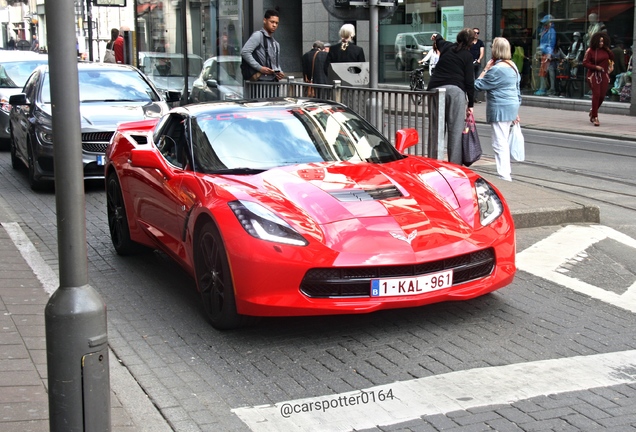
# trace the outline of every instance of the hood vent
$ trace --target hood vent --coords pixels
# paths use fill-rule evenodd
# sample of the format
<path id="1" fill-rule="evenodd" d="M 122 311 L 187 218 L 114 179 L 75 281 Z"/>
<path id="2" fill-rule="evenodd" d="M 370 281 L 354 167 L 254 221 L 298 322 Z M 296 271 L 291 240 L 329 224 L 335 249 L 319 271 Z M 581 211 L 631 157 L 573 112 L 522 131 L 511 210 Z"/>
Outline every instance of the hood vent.
<path id="1" fill-rule="evenodd" d="M 370 201 L 371 200 L 385 200 L 391 198 L 397 198 L 403 196 L 401 192 L 393 185 L 381 188 L 364 190 L 353 190 L 335 191 L 329 192 L 333 197 L 342 202 Z"/>

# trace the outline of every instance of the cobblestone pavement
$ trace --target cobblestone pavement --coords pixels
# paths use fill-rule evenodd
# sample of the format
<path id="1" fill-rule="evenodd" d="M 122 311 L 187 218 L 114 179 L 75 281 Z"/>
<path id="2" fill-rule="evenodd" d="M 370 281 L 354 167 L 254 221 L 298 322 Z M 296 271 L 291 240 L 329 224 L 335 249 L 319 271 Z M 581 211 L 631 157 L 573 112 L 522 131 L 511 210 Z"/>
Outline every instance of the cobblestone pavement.
<path id="1" fill-rule="evenodd" d="M 521 271 L 511 286 L 476 300 L 355 316 L 267 319 L 248 329 L 218 333 L 206 323 L 192 279 L 163 254 L 156 252 L 122 259 L 113 252 L 107 228 L 104 191 L 101 185 L 88 185 L 86 199 L 89 282 L 101 295 L 108 306 L 109 343 L 116 358 L 131 374 L 173 431 L 245 431 L 249 428 L 233 413 L 233 409 L 344 393 L 394 383 L 483 368 L 634 350 L 636 326 L 633 313 Z M 636 420 L 636 385 L 630 383 L 555 394 L 547 394 L 510 403 L 428 415 L 407 422 L 372 429 L 425 431 L 522 430 L 635 430 Z M 0 214 L 5 222 L 17 222 L 46 264 L 57 272 L 55 197 L 53 190 L 35 193 L 29 189 L 24 172 L 11 170 L 8 153 L 0 153 Z M 35 377 L 43 378 L 42 339 L 38 339 L 31 348 L 38 350 L 37 371 L 28 371 L 35 394 L 33 403 L 42 402 L 44 386 Z M 144 430 L 143 420 L 139 423 L 124 409 L 116 425 L 133 430 Z M 5 312 L 2 321 L 12 335 L 24 331 L 15 311 L 10 323 Z M 11 341 L 3 336 L 1 365 L 13 363 L 5 351 Z M 3 272 L 28 271 L 18 262 L 14 269 L 9 261 Z M 45 409 L 36 408 L 34 422 L 45 417 Z M 559 227 L 536 229 L 546 237 Z M 11 376 L 0 371 L 0 388 Z M 520 244 L 529 246 L 522 232 L 518 233 Z M 4 302 L 3 311 L 18 307 Z M 290 420 L 290 429 L 303 430 Z M 40 308 L 41 298 L 30 308 Z"/>

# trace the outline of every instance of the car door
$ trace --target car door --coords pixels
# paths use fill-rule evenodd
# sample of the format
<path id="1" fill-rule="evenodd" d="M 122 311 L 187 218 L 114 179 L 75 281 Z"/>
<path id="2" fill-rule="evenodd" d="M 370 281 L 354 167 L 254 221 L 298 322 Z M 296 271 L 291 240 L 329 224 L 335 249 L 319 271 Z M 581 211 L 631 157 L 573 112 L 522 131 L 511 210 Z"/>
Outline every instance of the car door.
<path id="1" fill-rule="evenodd" d="M 33 108 L 35 105 L 40 79 L 44 74 L 39 70 L 36 70 L 27 81 L 23 89 L 28 104 L 24 105 L 17 105 L 13 106 L 10 116 L 10 125 L 14 140 L 16 156 L 25 161 L 27 160 L 27 137 L 30 131 L 29 129 L 31 124 L 30 119 Z"/>
<path id="2" fill-rule="evenodd" d="M 180 189 L 183 176 L 189 171 L 189 167 L 181 151 L 186 139 L 185 132 L 186 117 L 172 113 L 155 134 L 157 147 L 161 154 L 168 163 L 172 171 L 172 176 L 166 177 L 158 170 L 150 168 L 143 168 L 141 175 L 129 175 L 127 180 L 139 222 L 147 231 L 154 238 L 163 246 L 165 251 L 172 254 L 175 258 L 179 259 L 182 252 L 183 231 L 185 218 Z"/>

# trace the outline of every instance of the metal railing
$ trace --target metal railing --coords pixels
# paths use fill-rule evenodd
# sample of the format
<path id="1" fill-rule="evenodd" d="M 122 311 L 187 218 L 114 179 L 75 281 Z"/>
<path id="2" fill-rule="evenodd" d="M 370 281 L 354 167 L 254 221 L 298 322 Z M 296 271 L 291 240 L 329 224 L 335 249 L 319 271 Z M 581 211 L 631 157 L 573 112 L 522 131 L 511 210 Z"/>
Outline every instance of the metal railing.
<path id="1" fill-rule="evenodd" d="M 418 130 L 419 140 L 417 145 L 406 150 L 408 154 L 431 157 L 437 159 L 443 159 L 445 150 L 445 89 L 441 88 L 430 91 L 411 91 L 395 89 L 373 89 L 361 87 L 350 87 L 342 86 L 340 81 L 335 81 L 333 85 L 313 84 L 294 80 L 294 77 L 289 77 L 283 82 L 256 82 L 246 81 L 244 87 L 245 99 L 258 99 L 276 97 L 300 98 L 307 97 L 309 93 L 314 93 L 316 98 L 331 100 L 346 105 L 364 118 L 394 143 L 395 134 L 399 129 L 412 128 Z"/>

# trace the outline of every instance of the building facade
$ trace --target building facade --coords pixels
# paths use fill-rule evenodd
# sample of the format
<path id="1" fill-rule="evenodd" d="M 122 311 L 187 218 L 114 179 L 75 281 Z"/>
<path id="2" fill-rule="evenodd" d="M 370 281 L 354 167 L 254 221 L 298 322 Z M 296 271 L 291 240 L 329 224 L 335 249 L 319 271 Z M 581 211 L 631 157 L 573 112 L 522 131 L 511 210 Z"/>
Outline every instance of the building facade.
<path id="1" fill-rule="evenodd" d="M 498 36 L 506 37 L 513 45 L 513 59 L 522 75 L 522 91 L 524 95 L 579 100 L 589 99 L 583 68 L 580 64 L 591 34 L 597 31 L 606 31 L 610 37 L 617 62 L 608 99 L 627 104 L 625 87 L 632 84 L 629 68 L 635 42 L 635 0 L 397 0 L 392 6 L 383 8 L 378 27 L 378 80 L 380 85 L 407 85 L 409 74 L 428 48 L 426 38 L 433 31 L 452 39 L 464 27 L 480 28 L 480 38 L 485 43 L 487 60 L 491 41 Z M 301 77 L 301 55 L 310 49 L 315 40 L 331 43 L 338 43 L 338 30 L 345 21 L 356 26 L 356 43 L 369 53 L 370 27 L 364 1 L 341 0 L 128 0 L 126 8 L 92 7 L 92 18 L 88 17 L 89 4 L 83 0 L 75 0 L 78 25 L 77 31 L 80 51 L 92 46 L 95 61 L 101 58 L 111 27 L 125 28 L 130 38 L 131 62 L 137 66 L 140 53 L 190 54 L 202 59 L 239 54 L 240 49 L 252 32 L 261 28 L 265 9 L 276 9 L 280 15 L 280 25 L 275 35 L 281 46 L 283 70 L 289 75 Z M 10 36 L 28 37 L 36 31 L 42 42 L 46 40 L 44 0 L 31 0 L 26 4 L 12 0 L 0 0 L 14 2 L 0 11 L 3 29 L 3 48 Z M 541 37 L 547 23 L 554 32 L 553 54 L 548 66 L 552 73 L 541 74 L 541 64 L 546 60 L 541 51 Z M 87 21 L 93 23 L 91 39 L 87 40 Z M 546 75 L 546 89 L 543 93 L 541 75 Z M 186 72 L 191 75 L 199 74 L 196 66 Z M 240 71 L 236 70 L 236 78 L 240 79 Z"/>

